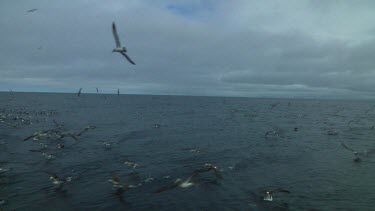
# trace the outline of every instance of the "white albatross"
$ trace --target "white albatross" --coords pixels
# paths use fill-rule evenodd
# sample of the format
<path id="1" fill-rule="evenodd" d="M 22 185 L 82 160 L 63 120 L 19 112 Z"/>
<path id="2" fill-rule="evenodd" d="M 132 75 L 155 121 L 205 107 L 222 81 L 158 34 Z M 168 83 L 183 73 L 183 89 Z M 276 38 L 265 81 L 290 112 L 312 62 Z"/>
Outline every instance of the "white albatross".
<path id="1" fill-rule="evenodd" d="M 113 22 L 112 25 L 112 30 L 116 44 L 116 48 L 112 50 L 114 51 L 111 52 L 118 52 L 122 54 L 131 64 L 135 65 L 135 64 L 126 53 L 127 51 L 125 47 L 122 47 L 120 42 L 118 34 L 116 29 L 115 22 Z"/>

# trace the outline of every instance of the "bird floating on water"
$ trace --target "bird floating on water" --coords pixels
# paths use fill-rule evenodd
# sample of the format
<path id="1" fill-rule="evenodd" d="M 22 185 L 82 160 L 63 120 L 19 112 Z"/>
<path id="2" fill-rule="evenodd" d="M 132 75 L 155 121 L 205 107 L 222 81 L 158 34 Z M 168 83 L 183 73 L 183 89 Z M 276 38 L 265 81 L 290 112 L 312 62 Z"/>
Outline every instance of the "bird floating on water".
<path id="1" fill-rule="evenodd" d="M 277 189 L 269 190 L 264 191 L 264 195 L 265 193 L 263 200 L 268 201 L 273 201 L 273 193 L 279 192 L 290 193 L 290 191 L 280 188 L 275 188 Z"/>
<path id="2" fill-rule="evenodd" d="M 73 177 L 61 178 L 56 174 L 53 174 L 49 179 L 56 188 L 58 189 L 63 188 L 61 187 L 65 184 L 63 183 L 70 182 L 71 182 L 72 178 Z"/>
<path id="3" fill-rule="evenodd" d="M 131 64 L 135 65 L 135 64 L 126 53 L 127 51 L 125 47 L 122 47 L 120 42 L 118 34 L 116 28 L 115 22 L 113 22 L 112 25 L 112 30 L 116 44 L 116 48 L 112 50 L 114 51 L 111 52 L 118 52 L 122 54 Z"/>
<path id="4" fill-rule="evenodd" d="M 363 152 L 359 152 L 349 147 L 343 142 L 341 142 L 341 145 L 346 149 L 352 152 L 355 157 L 353 160 L 355 162 L 361 162 L 362 160 L 360 156 L 368 157 L 366 156 L 370 155 L 368 154 L 375 153 L 375 150 L 369 150 L 365 149 Z"/>

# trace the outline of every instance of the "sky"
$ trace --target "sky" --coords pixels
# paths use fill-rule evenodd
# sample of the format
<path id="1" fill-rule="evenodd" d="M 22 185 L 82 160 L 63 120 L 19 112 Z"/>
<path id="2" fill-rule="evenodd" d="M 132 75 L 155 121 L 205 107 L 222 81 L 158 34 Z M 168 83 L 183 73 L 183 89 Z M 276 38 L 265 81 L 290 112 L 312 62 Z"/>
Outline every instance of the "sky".
<path id="1" fill-rule="evenodd" d="M 288 98 L 367 99 L 375 99 L 375 0 L 329 0 L 325 1 L 307 0 L 171 0 L 79 0 L 52 1 L 48 0 L 0 0 L 0 91 L 49 92 L 77 92 L 81 86 L 83 92 L 96 92 L 96 86 L 101 93 L 116 93 L 118 89 L 125 94 L 146 94 Z M 120 53 L 112 53 L 115 44 L 110 25 L 115 21 L 121 42 L 128 49 L 128 54 L 137 65 L 130 65 Z M 26 11 L 37 8 L 33 13 Z"/>

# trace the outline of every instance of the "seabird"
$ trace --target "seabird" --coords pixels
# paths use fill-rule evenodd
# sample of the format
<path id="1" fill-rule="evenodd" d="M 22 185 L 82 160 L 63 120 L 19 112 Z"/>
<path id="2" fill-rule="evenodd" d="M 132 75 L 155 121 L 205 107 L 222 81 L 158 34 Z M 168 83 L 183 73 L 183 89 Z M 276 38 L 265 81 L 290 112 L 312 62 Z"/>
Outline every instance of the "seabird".
<path id="1" fill-rule="evenodd" d="M 362 156 L 368 156 L 370 154 L 375 152 L 375 150 L 371 150 L 369 151 L 365 149 L 363 152 L 358 152 L 353 149 L 349 147 L 343 142 L 341 142 L 341 145 L 346 149 L 352 152 L 355 157 L 355 158 L 352 160 L 356 162 L 360 162 L 363 160 L 359 157 Z"/>
<path id="2" fill-rule="evenodd" d="M 42 153 L 42 155 L 48 159 L 48 160 L 53 159 L 56 157 L 52 154 Z"/>
<path id="3" fill-rule="evenodd" d="M 82 88 L 80 88 L 77 94 L 77 96 L 80 96 L 81 94 Z"/>
<path id="4" fill-rule="evenodd" d="M 118 88 L 117 93 L 119 97 L 120 93 L 119 89 Z"/>
<path id="5" fill-rule="evenodd" d="M 328 130 L 327 134 L 330 135 L 338 135 L 339 134 L 337 130 L 333 129 L 329 129 L 331 130 Z"/>
<path id="6" fill-rule="evenodd" d="M 274 103 L 273 105 L 272 103 L 269 109 L 271 110 L 275 107 L 281 103 Z"/>
<path id="7" fill-rule="evenodd" d="M 99 92 L 97 87 L 96 90 L 97 94 Z"/>
<path id="8" fill-rule="evenodd" d="M 78 141 L 78 137 L 73 133 L 67 132 L 62 132 L 56 135 L 58 139 L 59 138 L 62 139 L 66 136 L 70 137 L 75 140 Z"/>
<path id="9" fill-rule="evenodd" d="M 30 10 L 26 11 L 28 12 L 33 12 L 37 10 L 38 9 L 32 9 Z"/>
<path id="10" fill-rule="evenodd" d="M 50 176 L 49 180 L 56 186 L 61 187 L 64 182 L 64 181 L 59 178 L 55 173 L 54 175 Z"/>
<path id="11" fill-rule="evenodd" d="M 58 176 L 56 175 L 58 174 L 52 174 L 54 175 L 50 176 L 49 180 L 53 183 L 51 184 L 54 184 L 57 189 L 58 189 L 62 188 L 63 184 L 67 183 L 65 182 L 69 182 L 73 179 L 71 178 L 73 177 L 61 178 Z"/>
<path id="12" fill-rule="evenodd" d="M 265 136 L 265 139 L 267 139 L 269 134 L 271 133 L 276 136 L 279 136 L 278 132 L 274 130 L 269 130 L 271 131 L 267 131 L 264 136 Z"/>
<path id="13" fill-rule="evenodd" d="M 125 160 L 124 165 L 126 165 L 130 168 L 135 168 L 139 165 L 137 163 L 128 161 L 126 161 Z"/>
<path id="14" fill-rule="evenodd" d="M 175 183 L 169 186 L 161 188 L 155 191 L 155 193 L 159 193 L 179 187 L 182 188 L 188 188 L 193 186 L 197 184 L 192 181 L 193 177 L 194 177 L 201 173 L 210 171 L 214 171 L 216 176 L 217 177 L 221 179 L 222 179 L 222 176 L 218 168 L 215 166 L 211 164 L 205 164 L 203 168 L 198 170 L 194 171 L 191 176 L 184 180 L 183 180 L 179 178 L 175 181 Z"/>
<path id="15" fill-rule="evenodd" d="M 154 124 L 153 128 L 154 126 L 154 128 L 158 128 L 162 125 L 158 124 Z"/>
<path id="16" fill-rule="evenodd" d="M 280 188 L 276 188 L 278 189 L 274 189 L 269 191 L 264 191 L 264 196 L 263 200 L 268 201 L 273 201 L 273 193 L 279 192 L 290 193 L 290 191 Z"/>
<path id="17" fill-rule="evenodd" d="M 82 135 L 82 134 L 90 129 L 94 129 L 97 127 L 95 126 L 90 125 L 85 127 L 77 134 L 75 135 L 78 136 L 78 137 Z"/>
<path id="18" fill-rule="evenodd" d="M 6 172 L 10 170 L 9 168 L 0 168 L 0 173 Z"/>
<path id="19" fill-rule="evenodd" d="M 214 171 L 216 177 L 222 179 L 222 176 L 220 171 L 217 166 L 215 166 L 211 164 L 206 163 L 202 169 L 197 170 L 193 172 L 193 176 L 195 174 L 197 174 L 210 171 Z"/>
<path id="20" fill-rule="evenodd" d="M 135 65 L 135 64 L 126 53 L 127 51 L 125 47 L 122 47 L 120 42 L 118 34 L 116 29 L 115 22 L 113 22 L 112 25 L 112 30 L 116 44 L 116 48 L 112 50 L 114 51 L 111 52 L 118 52 L 122 54 L 131 64 Z"/>
<path id="21" fill-rule="evenodd" d="M 115 191 L 115 194 L 119 196 L 121 200 L 124 192 L 129 189 L 129 186 L 125 184 L 121 183 L 120 179 L 116 176 L 114 175 L 113 174 L 112 179 L 108 180 L 112 185 L 112 187 Z"/>
<path id="22" fill-rule="evenodd" d="M 120 181 L 120 179 L 116 176 L 112 176 L 112 179 L 108 180 L 112 185 L 114 189 L 124 188 L 124 186 Z"/>
<path id="23" fill-rule="evenodd" d="M 196 184 L 191 181 L 192 179 L 196 174 L 197 173 L 193 173 L 191 176 L 184 180 L 183 180 L 179 178 L 175 181 L 175 183 L 169 186 L 161 188 L 155 191 L 155 193 L 159 193 L 167 191 L 178 187 L 183 188 L 187 188 L 191 187 Z"/>
<path id="24" fill-rule="evenodd" d="M 357 123 L 359 121 L 357 120 L 351 120 L 346 123 L 349 124 L 353 122 L 353 123 Z"/>
<path id="25" fill-rule="evenodd" d="M 33 134 L 33 135 L 27 137 L 22 141 L 26 141 L 30 139 L 37 140 L 39 140 L 39 138 L 47 136 L 51 131 L 52 130 L 46 130 L 41 132 L 37 133 L 39 132 Z"/>

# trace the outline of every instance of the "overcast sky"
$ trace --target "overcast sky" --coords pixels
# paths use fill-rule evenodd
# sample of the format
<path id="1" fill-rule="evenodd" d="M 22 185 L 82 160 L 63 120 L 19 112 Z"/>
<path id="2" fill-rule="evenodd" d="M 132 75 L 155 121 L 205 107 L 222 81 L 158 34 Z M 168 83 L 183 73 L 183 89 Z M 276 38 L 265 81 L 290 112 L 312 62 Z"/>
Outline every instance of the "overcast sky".
<path id="1" fill-rule="evenodd" d="M 122 93 L 137 94 L 161 94 L 304 98 L 375 98 L 375 1 L 332 0 L 322 1 L 310 0 L 183 0 L 179 1 L 143 0 L 66 0 L 62 1 L 40 0 L 0 0 L 0 90 L 58 92 L 76 92 L 81 86 L 84 92 L 96 92 L 95 86 L 102 92 L 116 92 L 119 87 Z M 128 49 L 128 54 L 137 65 L 130 65 L 121 54 L 111 52 L 115 46 L 111 29 L 112 21 L 115 21 L 121 42 Z M 39 10 L 29 13 L 25 11 L 35 8 Z"/>

